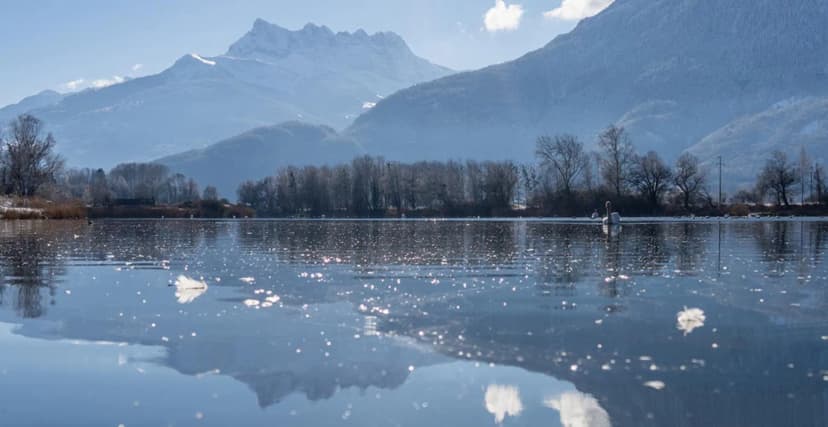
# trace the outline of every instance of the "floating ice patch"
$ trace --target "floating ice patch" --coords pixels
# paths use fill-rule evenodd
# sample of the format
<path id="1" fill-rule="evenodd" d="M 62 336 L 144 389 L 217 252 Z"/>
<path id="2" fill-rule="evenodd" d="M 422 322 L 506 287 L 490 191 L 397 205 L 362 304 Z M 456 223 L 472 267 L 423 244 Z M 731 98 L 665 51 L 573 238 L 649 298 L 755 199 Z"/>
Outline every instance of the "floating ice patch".
<path id="1" fill-rule="evenodd" d="M 249 284 L 251 284 L 255 282 L 255 278 L 253 277 L 243 277 L 239 279 L 242 282 Z"/>
<path id="2" fill-rule="evenodd" d="M 206 282 L 188 277 L 184 275 L 179 275 L 175 282 L 176 291 L 175 295 L 179 304 L 187 304 L 192 302 L 206 292 L 208 288 Z"/>
<path id="3" fill-rule="evenodd" d="M 655 390 L 661 390 L 665 388 L 665 384 L 664 382 L 655 380 L 656 381 L 648 381 L 643 384 L 646 387 L 651 388 Z"/>
<path id="4" fill-rule="evenodd" d="M 260 301 L 255 299 L 247 299 L 243 301 L 243 304 L 248 307 L 257 307 L 260 305 Z"/>
<path id="5" fill-rule="evenodd" d="M 706 317 L 703 310 L 696 308 L 689 308 L 685 307 L 684 310 L 677 313 L 677 329 L 683 331 L 685 336 L 686 335 L 690 334 L 694 329 L 703 327 Z"/>

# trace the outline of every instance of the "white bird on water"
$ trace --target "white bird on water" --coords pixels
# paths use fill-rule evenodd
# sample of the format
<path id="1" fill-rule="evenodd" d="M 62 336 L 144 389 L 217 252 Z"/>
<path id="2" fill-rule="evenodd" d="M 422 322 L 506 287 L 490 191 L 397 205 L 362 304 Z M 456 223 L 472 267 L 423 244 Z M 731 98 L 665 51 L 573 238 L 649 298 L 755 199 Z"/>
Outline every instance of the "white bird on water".
<path id="1" fill-rule="evenodd" d="M 607 201 L 605 207 L 606 205 L 607 216 L 603 218 L 603 225 L 620 225 L 622 221 L 619 212 L 612 212 L 612 206 L 610 201 Z"/>

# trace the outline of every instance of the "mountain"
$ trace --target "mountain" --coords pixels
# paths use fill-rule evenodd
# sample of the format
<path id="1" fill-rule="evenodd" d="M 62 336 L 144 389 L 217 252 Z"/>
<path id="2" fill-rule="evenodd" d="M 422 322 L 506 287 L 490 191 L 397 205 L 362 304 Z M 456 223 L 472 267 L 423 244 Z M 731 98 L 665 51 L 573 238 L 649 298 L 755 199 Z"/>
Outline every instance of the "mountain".
<path id="1" fill-rule="evenodd" d="M 368 152 L 398 159 L 500 158 L 531 159 L 536 136 L 548 133 L 574 133 L 591 144 L 601 129 L 614 122 L 627 127 L 639 151 L 655 149 L 669 160 L 737 118 L 757 114 L 783 100 L 798 97 L 828 95 L 828 56 L 815 53 L 828 51 L 828 4 L 823 0 L 623 0 L 617 0 L 599 15 L 581 21 L 572 32 L 559 36 L 544 47 L 515 60 L 476 71 L 457 74 L 402 90 L 378 103 L 376 107 L 359 117 L 344 134 L 360 142 Z M 754 140 L 740 149 L 750 150 Z M 825 155 L 828 144 L 819 147 Z M 704 151 L 708 157 L 718 154 Z"/>
<path id="2" fill-rule="evenodd" d="M 120 162 L 148 160 L 199 147 L 253 128 L 297 119 L 342 128 L 348 125 L 354 117 L 384 96 L 416 83 L 447 75 L 451 71 L 416 56 L 398 35 L 391 33 L 368 34 L 363 31 L 335 33 L 326 27 L 309 24 L 297 31 L 291 31 L 258 19 L 249 32 L 230 46 L 225 54 L 214 57 L 204 57 L 195 54 L 185 55 L 163 72 L 100 89 L 85 91 L 67 96 L 55 104 L 29 109 L 33 114 L 42 119 L 57 138 L 59 150 L 67 157 L 69 164 L 108 167 Z"/>
<path id="3" fill-rule="evenodd" d="M 32 110 L 52 106 L 63 100 L 64 95 L 54 91 L 46 90 L 36 94 L 25 98 L 15 104 L 9 105 L 0 109 L 0 128 L 4 127 L 11 121 L 18 116 Z"/>
<path id="4" fill-rule="evenodd" d="M 218 189 L 221 196 L 235 201 L 238 185 L 246 180 L 257 180 L 274 173 L 279 167 L 291 165 L 296 166 L 329 164 L 352 159 L 358 152 L 356 145 L 340 141 L 335 130 L 328 127 L 311 125 L 293 121 L 274 126 L 257 128 L 201 149 L 193 150 L 160 159 L 156 162 L 167 165 L 171 170 L 193 178 L 203 186 L 212 185 Z"/>
<path id="5" fill-rule="evenodd" d="M 723 170 L 724 181 L 743 187 L 754 185 L 758 168 L 768 159 L 774 150 L 781 150 L 787 153 L 791 162 L 798 162 L 801 148 L 805 149 L 815 160 L 824 165 L 828 157 L 828 97 L 808 97 L 791 99 L 778 103 L 765 110 L 738 118 L 703 138 L 700 142 L 692 146 L 688 151 L 702 159 L 708 159 L 708 167 L 714 167 L 717 156 L 721 155 L 726 166 Z"/>

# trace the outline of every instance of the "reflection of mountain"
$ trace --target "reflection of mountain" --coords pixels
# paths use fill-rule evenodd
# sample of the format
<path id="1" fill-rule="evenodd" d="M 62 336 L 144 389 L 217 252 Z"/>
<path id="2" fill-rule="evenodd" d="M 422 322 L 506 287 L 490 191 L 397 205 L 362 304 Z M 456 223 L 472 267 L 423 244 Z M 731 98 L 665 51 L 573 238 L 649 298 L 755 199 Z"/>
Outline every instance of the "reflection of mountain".
<path id="1" fill-rule="evenodd" d="M 828 422 L 826 384 L 820 374 L 828 354 L 824 342 L 828 290 L 818 282 L 827 274 L 822 261 L 827 227 L 820 223 L 768 223 L 627 225 L 619 235 L 606 237 L 598 227 L 526 222 L 155 222 L 102 222 L 90 227 L 69 223 L 39 223 L 32 229 L 55 253 L 68 254 L 67 269 L 58 273 L 73 290 L 71 298 L 57 291 L 56 304 L 37 321 L 25 320 L 19 334 L 161 346 L 168 350 L 162 363 L 190 376 L 215 371 L 247 384 L 257 395 L 260 405 L 269 406 L 296 392 L 313 399 L 326 399 L 345 388 L 396 388 L 410 379 L 409 367 L 432 366 L 456 358 L 515 366 L 571 382 L 609 415 L 613 425 L 814 425 Z M 210 289 L 190 305 L 180 306 L 169 283 L 180 274 L 205 278 Z M 688 332 L 677 327 L 677 313 L 687 306 L 705 310 L 705 324 Z M 571 410 L 598 411 L 587 398 L 558 396 L 547 403 Z M 245 298 L 265 299 L 258 289 L 278 294 L 284 306 L 256 310 L 241 303 Z M 494 415 L 520 412 L 510 394 L 499 393 Z M 26 239 L 25 229 L 16 239 L 0 239 L 4 255 Z M 642 384 L 652 380 L 664 381 L 666 388 L 657 391 Z M 9 257 L 0 258 L 4 270 L 14 266 Z M 142 267 L 129 270 L 120 257 Z M 240 277 L 254 277 L 251 285 Z"/>
<path id="2" fill-rule="evenodd" d="M 598 303 L 592 304 L 580 298 L 575 309 L 561 310 L 529 296 L 516 297 L 503 290 L 473 297 L 447 298 L 418 308 L 431 314 L 427 320 L 400 312 L 381 326 L 389 332 L 415 337 L 426 330 L 422 340 L 447 355 L 470 353 L 487 362 L 519 366 L 574 383 L 578 389 L 596 396 L 611 415 L 615 425 L 785 425 L 793 414 L 801 414 L 801 421 L 792 425 L 809 425 L 816 419 L 818 425 L 827 421 L 825 384 L 817 374 L 828 352 L 818 338 L 825 325 L 813 316 L 808 324 L 797 326 L 797 334 L 790 334 L 788 327 L 776 325 L 761 313 L 732 309 L 709 298 L 666 296 L 667 301 L 655 301 L 634 297 L 626 298 L 627 312 L 606 316 Z M 703 305 L 716 316 L 705 328 L 698 329 L 686 337 L 676 326 L 676 314 L 682 304 Z M 663 380 L 668 386 L 660 392 L 642 386 L 649 380 Z M 439 307 L 456 305 L 469 307 L 460 313 L 440 311 Z M 651 289 L 659 284 L 657 280 L 640 280 L 636 287 Z"/>

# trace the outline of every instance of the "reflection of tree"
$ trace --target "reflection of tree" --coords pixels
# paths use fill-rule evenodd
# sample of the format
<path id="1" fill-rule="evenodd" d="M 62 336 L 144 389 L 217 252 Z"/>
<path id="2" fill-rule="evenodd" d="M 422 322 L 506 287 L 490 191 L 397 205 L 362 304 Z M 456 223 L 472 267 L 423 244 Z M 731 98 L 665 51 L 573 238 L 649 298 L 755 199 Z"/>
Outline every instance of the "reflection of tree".
<path id="1" fill-rule="evenodd" d="M 793 233 L 792 227 L 795 223 L 779 221 L 761 224 L 757 226 L 756 241 L 762 254 L 764 262 L 768 263 L 770 268 L 769 273 L 774 276 L 779 276 L 784 275 L 787 263 L 791 260 L 790 256 L 795 252 L 790 241 L 790 237 Z"/>
<path id="2" fill-rule="evenodd" d="M 565 224 L 545 228 L 542 241 L 547 244 L 539 246 L 544 250 L 537 266 L 537 278 L 536 287 L 542 295 L 565 296 L 574 296 L 576 289 L 576 283 L 580 282 L 587 275 L 590 265 L 589 261 L 594 254 L 591 236 L 584 232 L 589 230 L 582 226 Z M 534 232 L 541 232 L 537 228 Z"/>
<path id="3" fill-rule="evenodd" d="M 673 234 L 676 241 L 676 269 L 683 275 L 694 275 L 698 273 L 700 265 L 706 256 L 706 249 L 709 241 L 711 230 L 709 225 L 689 223 L 682 223 L 675 227 Z"/>
<path id="4" fill-rule="evenodd" d="M 14 299 L 10 302 L 20 316 L 27 318 L 36 318 L 44 314 L 45 310 L 43 299 L 48 296 L 54 304 L 55 291 L 59 276 L 63 274 L 63 265 L 58 253 L 58 247 L 54 241 L 55 235 L 39 222 L 20 222 L 12 225 L 6 224 L 0 236 L 0 270 L 7 280 L 0 287 L 0 305 L 5 305 L 9 303 L 8 299 Z"/>
<path id="5" fill-rule="evenodd" d="M 635 269 L 645 275 L 656 275 L 669 263 L 670 254 L 666 247 L 665 228 L 663 225 L 655 224 L 646 224 L 637 227 L 636 231 L 640 237 L 634 240 L 632 252 L 637 257 Z"/>
<path id="6" fill-rule="evenodd" d="M 439 265 L 446 261 L 479 266 L 505 263 L 514 258 L 516 250 L 515 223 L 440 221 L 420 221 L 402 222 L 380 221 L 350 221 L 336 222 L 314 221 L 252 221 L 240 223 L 239 235 L 242 248 L 258 252 L 263 248 L 279 248 L 278 255 L 281 261 L 308 263 L 317 262 L 324 257 L 336 257 L 358 266 L 370 268 L 388 265 Z"/>

